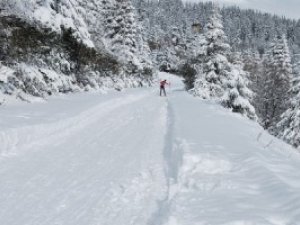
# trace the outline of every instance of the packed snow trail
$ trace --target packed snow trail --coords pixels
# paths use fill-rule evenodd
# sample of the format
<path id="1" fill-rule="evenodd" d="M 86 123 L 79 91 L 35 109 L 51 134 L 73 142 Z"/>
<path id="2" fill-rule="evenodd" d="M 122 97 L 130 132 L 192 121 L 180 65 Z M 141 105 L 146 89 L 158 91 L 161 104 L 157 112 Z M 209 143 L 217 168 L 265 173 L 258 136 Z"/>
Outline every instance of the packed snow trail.
<path id="1" fill-rule="evenodd" d="M 277 139 L 266 133 L 258 124 L 228 110 L 210 101 L 202 101 L 193 97 L 177 88 L 172 94 L 170 98 L 169 114 L 172 121 L 172 146 L 168 152 L 167 163 L 169 167 L 169 177 L 170 182 L 168 198 L 162 208 L 164 212 L 156 215 L 163 215 L 153 224 L 174 225 L 257 225 L 300 225 L 300 174 L 296 172 L 300 170 L 300 161 L 299 152 Z"/>
<path id="2" fill-rule="evenodd" d="M 90 96 L 95 105 L 90 106 L 83 110 L 79 104 L 82 96 L 77 96 L 78 100 L 71 108 L 66 108 L 62 105 L 65 101 L 60 101 L 55 107 L 62 108 L 56 112 L 70 114 L 70 119 L 63 116 L 49 114 L 50 119 L 32 126 L 28 125 L 1 130 L 2 136 L 1 143 L 4 143 L 6 156 L 1 160 L 0 171 L 0 224 L 11 225 L 24 225 L 61 224 L 65 225 L 112 224 L 146 224 L 148 217 L 156 206 L 156 201 L 163 197 L 163 190 L 165 182 L 162 155 L 164 141 L 166 118 L 166 101 L 154 97 L 153 91 L 142 91 L 133 93 L 120 94 L 111 99 L 107 100 L 96 95 Z M 51 107 L 51 103 L 41 105 Z M 32 123 L 37 122 L 31 117 Z M 99 102 L 93 98 L 100 98 Z M 74 114 L 73 109 L 79 113 Z"/>
<path id="3" fill-rule="evenodd" d="M 160 75 L 172 81 L 167 98 L 159 97 L 157 88 L 132 90 L 104 95 L 94 93 L 70 95 L 53 98 L 47 103 L 8 106 L 0 107 L 0 224 L 7 225 L 198 225 L 202 224 L 253 225 L 298 225 L 300 220 L 300 168 L 300 159 L 298 153 L 285 144 L 265 133 L 258 125 L 211 102 L 196 99 L 184 92 L 182 83 L 179 78 L 165 74 Z"/>

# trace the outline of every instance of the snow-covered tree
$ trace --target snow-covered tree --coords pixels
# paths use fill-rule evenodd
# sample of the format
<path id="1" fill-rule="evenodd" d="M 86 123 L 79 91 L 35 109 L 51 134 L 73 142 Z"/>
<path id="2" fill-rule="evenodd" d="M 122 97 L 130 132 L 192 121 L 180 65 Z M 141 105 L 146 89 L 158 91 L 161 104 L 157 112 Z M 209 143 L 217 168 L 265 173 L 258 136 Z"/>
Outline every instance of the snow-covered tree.
<path id="1" fill-rule="evenodd" d="M 256 118 L 254 107 L 251 105 L 250 100 L 252 97 L 252 93 L 247 86 L 248 85 L 247 74 L 243 69 L 243 66 L 240 60 L 239 61 L 240 56 L 234 58 L 232 64 L 228 60 L 230 47 L 226 42 L 226 36 L 223 30 L 219 9 L 214 5 L 211 16 L 206 26 L 205 37 L 206 42 L 205 47 L 206 51 L 202 58 L 202 71 L 198 72 L 198 76 L 195 81 L 193 92 L 194 95 L 204 98 L 211 98 L 220 99 L 223 106 L 232 109 L 232 111 L 240 113 L 252 119 Z M 199 62 L 201 62 L 200 58 Z"/>
<path id="2" fill-rule="evenodd" d="M 293 80 L 293 84 L 290 93 L 292 96 L 291 100 L 289 102 L 289 108 L 283 113 L 281 117 L 281 121 L 277 124 L 277 136 L 296 147 L 300 147 L 300 78 L 298 77 Z"/>
<path id="3" fill-rule="evenodd" d="M 179 66 L 182 65 L 182 60 L 185 59 L 185 43 L 183 43 L 183 39 L 182 34 L 178 28 L 179 27 L 173 27 L 171 32 L 170 35 L 170 44 L 168 48 L 166 48 L 167 57 L 167 61 L 170 67 L 170 70 L 173 71 L 178 71 Z"/>
<path id="4" fill-rule="evenodd" d="M 180 70 L 180 75 L 181 73 L 184 77 L 184 82 L 187 90 L 190 90 L 194 88 L 194 85 L 197 74 L 202 74 L 203 68 L 203 63 L 202 65 L 203 58 L 206 52 L 204 46 L 205 48 L 206 43 L 205 38 L 203 34 L 197 32 L 197 33 L 194 32 L 193 34 L 189 34 L 189 35 L 186 41 L 186 63 Z"/>
<path id="5" fill-rule="evenodd" d="M 113 9 L 108 8 L 107 11 L 108 15 L 106 20 L 105 35 L 106 43 L 108 49 L 122 61 L 125 66 L 128 73 L 136 73 L 140 69 L 137 57 L 137 51 L 138 53 L 137 44 L 137 26 L 134 13 L 134 9 L 132 5 L 130 0 L 116 0 Z"/>
<path id="6" fill-rule="evenodd" d="M 260 93 L 264 88 L 262 80 L 263 76 L 264 78 L 263 72 L 264 70 L 262 60 L 258 52 L 257 51 L 251 52 L 250 50 L 245 53 L 244 52 L 242 57 L 243 61 L 243 69 L 249 73 L 248 80 L 249 78 L 250 84 L 249 82 L 249 87 L 253 93 L 252 101 L 251 101 L 253 105 L 257 112 L 260 109 L 261 105 L 260 106 L 261 98 Z"/>
<path id="7" fill-rule="evenodd" d="M 261 121 L 263 127 L 273 133 L 276 133 L 276 124 L 279 122 L 281 114 L 288 108 L 288 101 L 290 97 L 289 91 L 291 87 L 292 72 L 292 68 L 289 50 L 287 44 L 285 37 L 278 36 L 274 43 L 271 44 L 269 50 L 265 56 L 264 63 L 264 70 L 263 74 L 259 78 L 260 88 L 257 93 L 259 97 L 257 99 L 259 107 L 257 111 Z"/>
<path id="8" fill-rule="evenodd" d="M 225 80 L 229 77 L 230 69 L 230 65 L 227 59 L 229 53 L 230 47 L 226 42 L 226 36 L 223 30 L 223 27 L 219 10 L 216 5 L 214 6 L 211 13 L 212 13 L 205 27 L 205 38 L 206 42 L 204 47 L 206 52 L 202 60 L 203 70 L 196 79 L 193 94 L 202 98 L 216 98 L 221 97 L 224 93 L 224 89 L 223 84 Z"/>
<path id="9" fill-rule="evenodd" d="M 149 55 L 150 53 L 145 40 L 142 35 L 143 33 L 142 26 L 139 25 L 139 21 L 137 21 L 135 9 L 132 4 L 131 0 L 116 0 L 111 11 L 111 9 L 108 2 L 106 5 L 108 6 L 107 11 L 105 31 L 105 40 L 107 48 L 122 62 L 125 74 L 134 75 L 145 73 L 147 74 L 152 73 L 151 71 L 152 67 Z"/>
<path id="10" fill-rule="evenodd" d="M 186 56 L 189 60 L 196 61 L 200 60 L 201 61 L 200 59 L 202 59 L 205 53 L 205 48 L 204 48 L 206 44 L 204 35 L 200 33 L 195 33 L 195 32 L 188 35 L 186 41 Z"/>
<path id="11" fill-rule="evenodd" d="M 294 62 L 292 66 L 293 66 L 293 72 L 295 77 L 300 76 L 300 55 L 296 55 L 298 56 L 294 56 Z"/>
<path id="12" fill-rule="evenodd" d="M 167 20 L 163 21 L 167 23 L 163 24 L 166 26 L 162 28 L 168 29 L 166 30 L 172 29 L 172 26 L 176 26 L 179 27 L 178 25 L 182 24 L 181 23 L 183 12 L 184 8 L 182 0 L 159 0 L 159 6 L 161 15 L 167 19 Z M 171 23 L 172 25 L 171 27 L 169 26 Z"/>
<path id="13" fill-rule="evenodd" d="M 137 10 L 137 45 L 139 54 L 139 58 L 142 65 L 144 69 L 153 69 L 153 65 L 151 57 L 151 51 L 149 45 L 148 39 L 147 38 L 147 34 L 149 27 L 150 26 L 149 21 L 146 17 L 147 13 L 147 4 L 145 0 L 140 0 L 137 6 L 139 8 L 135 9 Z"/>
<path id="14" fill-rule="evenodd" d="M 239 113 L 251 119 L 256 119 L 256 115 L 255 110 L 251 102 L 253 96 L 253 92 L 248 88 L 249 84 L 249 73 L 243 70 L 243 64 L 241 58 L 241 54 L 236 53 L 232 56 L 231 60 L 232 60 L 230 76 L 228 80 L 225 81 L 225 92 L 221 99 L 221 103 L 224 107 L 232 109 L 233 112 Z"/>

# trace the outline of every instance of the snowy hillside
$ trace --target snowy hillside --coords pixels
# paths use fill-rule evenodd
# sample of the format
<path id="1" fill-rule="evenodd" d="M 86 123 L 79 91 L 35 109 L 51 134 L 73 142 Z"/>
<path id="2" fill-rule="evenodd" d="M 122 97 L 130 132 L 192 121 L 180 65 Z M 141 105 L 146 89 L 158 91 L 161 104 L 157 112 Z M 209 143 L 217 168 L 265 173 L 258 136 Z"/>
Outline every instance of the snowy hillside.
<path id="1" fill-rule="evenodd" d="M 300 220 L 300 174 L 300 156 L 294 149 L 268 134 L 257 124 L 210 101 L 201 101 L 183 91 L 183 85 L 180 79 L 167 74 L 160 74 L 170 80 L 171 86 L 167 88 L 168 98 L 159 97 L 157 88 L 148 88 L 136 90 L 127 90 L 122 93 L 113 92 L 106 95 L 95 93 L 68 95 L 53 97 L 48 103 L 20 104 L 0 107 L 0 181 L 0 224 L 15 225 L 51 225 L 55 224 L 72 225 L 197 225 L 201 224 L 224 225 L 296 225 Z"/>
<path id="2" fill-rule="evenodd" d="M 61 27 L 72 28 L 75 32 L 77 37 L 83 41 L 86 45 L 90 47 L 94 47 L 94 43 L 91 39 L 88 26 L 85 19 L 87 13 L 85 8 L 81 6 L 84 5 L 79 3 L 83 1 L 71 0 L 64 0 L 60 1 L 54 0 L 47 0 L 35 1 L 25 0 L 21 1 L 17 0 L 5 0 L 0 3 L 1 8 L 5 11 L 3 13 L 17 15 L 22 18 L 36 23 L 37 22 L 41 24 L 44 27 L 50 28 L 54 31 L 61 33 Z"/>
<path id="3" fill-rule="evenodd" d="M 66 0 L 16 1 L 0 1 L 0 105 L 17 99 L 31 102 L 33 98 L 46 98 L 52 94 L 105 89 L 114 89 L 121 90 L 128 87 L 150 86 L 155 71 L 149 58 L 150 51 L 146 52 L 147 44 L 137 31 L 140 25 L 135 16 L 135 11 L 130 1 L 118 1 L 114 2 Z M 112 22 L 115 13 L 119 13 L 116 21 Z M 126 60 L 121 60 L 120 52 Z M 105 29 L 112 23 L 109 30 Z M 108 4 L 111 9 L 106 9 Z"/>

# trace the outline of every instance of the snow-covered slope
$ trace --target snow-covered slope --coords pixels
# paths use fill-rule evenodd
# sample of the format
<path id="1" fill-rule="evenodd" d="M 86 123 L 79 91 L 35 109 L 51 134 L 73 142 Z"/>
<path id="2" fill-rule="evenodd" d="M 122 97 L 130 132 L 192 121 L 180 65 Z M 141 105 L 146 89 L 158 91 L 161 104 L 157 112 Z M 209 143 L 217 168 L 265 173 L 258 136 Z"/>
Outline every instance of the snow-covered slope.
<path id="1" fill-rule="evenodd" d="M 17 0 L 4 0 L 0 5 L 4 13 L 16 15 L 21 18 L 34 22 L 38 22 L 44 27 L 50 28 L 54 31 L 61 33 L 61 26 L 64 26 L 66 28 L 72 28 L 75 32 L 76 36 L 85 43 L 88 47 L 94 47 L 94 44 L 91 38 L 89 31 L 89 27 L 86 20 L 87 13 L 87 9 L 83 7 L 85 1 L 71 0 L 38 0 L 40 1 L 24 0 L 21 1 Z M 91 13 L 89 16 L 92 17 Z"/>
<path id="2" fill-rule="evenodd" d="M 49 102 L 6 106 L 0 108 L 0 224 L 19 225 L 51 225 L 55 224 L 72 225 L 195 225 L 203 224 L 252 225 L 295 225 L 300 221 L 300 156 L 294 149 L 264 132 L 258 125 L 211 102 L 197 100 L 183 91 L 181 80 L 167 74 L 160 74 L 171 81 L 167 98 L 159 97 L 157 89 L 128 90 L 122 93 L 113 92 L 103 96 L 97 93 L 79 94 L 52 98 Z"/>
<path id="3" fill-rule="evenodd" d="M 286 144 L 270 135 L 254 122 L 246 120 L 237 114 L 233 114 L 210 101 L 200 101 L 181 92 L 172 94 L 169 105 L 169 130 L 173 138 L 171 148 L 166 152 L 171 176 L 168 199 L 164 206 L 167 216 L 161 220 L 163 225 L 197 225 L 201 224 L 222 225 L 290 225 L 299 224 L 300 218 L 300 176 L 297 172 L 300 167 L 300 156 L 298 152 Z"/>
<path id="4" fill-rule="evenodd" d="M 128 61 L 120 61 L 120 52 L 114 54 L 110 45 L 105 44 L 105 28 L 104 9 L 103 1 L 93 0 L 26 0 L 22 1 L 16 0 L 2 0 L 0 6 L 0 105 L 4 102 L 9 102 L 14 99 L 30 101 L 33 96 L 43 98 L 58 93 L 94 90 L 110 87 L 118 90 L 127 87 L 137 87 L 151 84 L 155 70 L 148 58 L 149 52 L 144 51 L 142 47 L 147 45 L 137 32 L 129 33 L 138 28 L 138 22 L 135 22 L 135 10 L 129 6 L 131 18 L 126 20 L 127 9 L 119 8 L 110 10 L 108 14 L 114 14 L 114 10 L 119 11 L 124 11 L 118 19 L 119 26 L 127 29 L 136 49 L 130 53 L 132 57 L 127 57 Z M 119 43 L 128 42 L 127 37 L 119 34 Z M 124 53 L 122 45 L 118 50 Z M 119 29 L 112 28 L 118 33 Z M 108 2 L 112 4 L 113 0 Z"/>

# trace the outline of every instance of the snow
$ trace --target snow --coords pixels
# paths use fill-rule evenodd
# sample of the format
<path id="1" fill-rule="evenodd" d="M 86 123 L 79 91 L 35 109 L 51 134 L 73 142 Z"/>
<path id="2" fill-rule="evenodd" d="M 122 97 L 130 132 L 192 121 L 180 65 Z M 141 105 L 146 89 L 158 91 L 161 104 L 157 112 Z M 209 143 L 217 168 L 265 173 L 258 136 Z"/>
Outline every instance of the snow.
<path id="1" fill-rule="evenodd" d="M 175 224 L 185 225 L 202 224 L 296 224 L 299 219 L 300 176 L 294 173 L 299 166 L 299 157 L 291 148 L 265 133 L 260 127 L 253 122 L 242 119 L 239 115 L 226 113 L 219 107 L 208 101 L 197 102 L 197 100 L 182 95 L 176 97 L 176 104 L 173 105 L 175 129 L 175 136 L 179 143 L 183 143 L 181 149 L 183 157 L 179 165 L 178 180 L 175 184 L 178 191 L 169 202 L 169 220 L 168 225 Z M 276 223 L 274 218 L 278 218 Z M 285 221 L 280 223 L 277 221 Z"/>
<path id="2" fill-rule="evenodd" d="M 14 71 L 11 69 L 7 67 L 2 65 L 0 61 L 0 82 L 5 83 L 7 83 L 7 79 L 8 77 L 13 75 Z"/>
<path id="3" fill-rule="evenodd" d="M 105 95 L 95 92 L 55 96 L 47 102 L 27 104 L 22 103 L 0 107 L 0 224 L 19 225 L 125 225 L 206 225 L 210 224 L 243 225 L 278 225 L 297 224 L 300 219 L 300 156 L 296 150 L 268 134 L 257 124 L 210 101 L 200 100 L 183 91 L 183 86 L 180 78 L 161 72 L 160 78 L 169 80 L 171 84 L 167 89 L 168 97 L 159 97 L 157 87 L 131 90 L 120 92 L 109 92 Z"/>
<path id="4" fill-rule="evenodd" d="M 45 27 L 50 28 L 54 31 L 60 33 L 62 25 L 66 28 L 71 28 L 75 31 L 76 37 L 89 47 L 93 47 L 95 46 L 92 40 L 89 32 L 89 28 L 84 18 L 86 17 L 86 13 L 80 6 L 81 1 L 73 0 L 64 0 L 60 1 L 60 7 L 59 12 L 56 12 L 51 5 L 55 5 L 54 1 L 50 0 L 38 2 L 30 0 L 25 0 L 21 1 L 17 0 L 9 0 L 9 3 L 3 3 L 7 13 L 15 15 L 15 14 L 24 19 L 32 21 L 41 23 Z"/>

